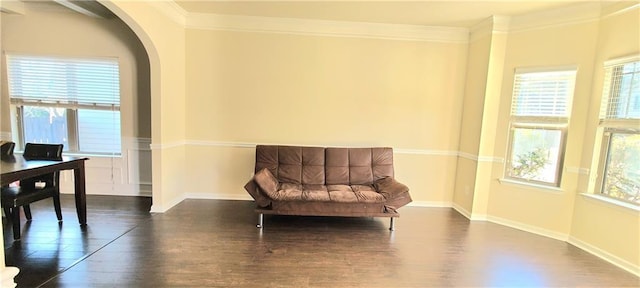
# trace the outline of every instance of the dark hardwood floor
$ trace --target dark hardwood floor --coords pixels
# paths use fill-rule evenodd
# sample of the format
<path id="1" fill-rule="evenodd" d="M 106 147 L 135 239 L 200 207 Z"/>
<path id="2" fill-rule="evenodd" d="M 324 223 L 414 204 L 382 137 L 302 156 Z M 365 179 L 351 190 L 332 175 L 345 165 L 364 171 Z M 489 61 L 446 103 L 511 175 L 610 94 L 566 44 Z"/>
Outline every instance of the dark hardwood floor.
<path id="1" fill-rule="evenodd" d="M 41 201 L 32 206 L 34 221 L 23 224 L 23 240 L 13 243 L 10 223 L 3 219 L 6 264 L 21 268 L 16 280 L 18 287 L 572 287 L 640 287 L 639 278 L 567 243 L 487 222 L 471 222 L 450 208 L 403 207 L 394 232 L 388 231 L 389 219 L 314 217 L 265 216 L 265 229 L 255 229 L 257 219 L 250 201 L 186 200 L 164 214 L 149 214 L 151 199 L 136 197 L 88 196 L 88 225 L 84 230 L 78 225 L 72 195 L 63 195 L 63 223 L 58 225 L 50 200 Z"/>

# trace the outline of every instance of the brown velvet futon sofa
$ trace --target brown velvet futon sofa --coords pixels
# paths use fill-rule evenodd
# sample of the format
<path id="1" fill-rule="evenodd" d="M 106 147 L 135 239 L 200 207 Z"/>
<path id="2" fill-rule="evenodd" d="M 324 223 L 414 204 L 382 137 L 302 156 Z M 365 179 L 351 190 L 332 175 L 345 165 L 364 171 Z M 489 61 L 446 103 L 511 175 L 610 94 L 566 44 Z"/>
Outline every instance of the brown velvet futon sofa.
<path id="1" fill-rule="evenodd" d="M 244 187 L 256 202 L 259 228 L 263 227 L 264 214 L 308 216 L 375 217 L 390 217 L 390 230 L 394 229 L 394 218 L 399 216 L 397 209 L 411 202 L 408 187 L 394 179 L 393 158 L 393 149 L 388 147 L 364 148 L 339 148 L 257 145 L 256 152 L 255 173 L 252 179 Z"/>

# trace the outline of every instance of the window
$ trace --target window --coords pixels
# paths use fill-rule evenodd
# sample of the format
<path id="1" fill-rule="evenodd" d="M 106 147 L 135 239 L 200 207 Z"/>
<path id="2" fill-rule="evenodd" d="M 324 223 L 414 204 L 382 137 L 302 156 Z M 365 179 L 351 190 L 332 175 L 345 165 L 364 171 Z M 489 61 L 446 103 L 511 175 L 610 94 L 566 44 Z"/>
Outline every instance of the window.
<path id="1" fill-rule="evenodd" d="M 599 159 L 598 184 L 599 192 L 603 195 L 636 204 L 640 204 L 640 62 L 639 57 L 624 59 L 605 63 L 605 81 L 600 116 L 600 129 L 602 137 L 601 151 Z"/>
<path id="2" fill-rule="evenodd" d="M 67 152 L 86 154 L 121 154 L 119 67 L 117 59 L 79 59 L 52 57 L 7 55 L 9 93 L 15 121 L 14 137 L 22 148 L 25 143 L 63 143 Z"/>
<path id="3" fill-rule="evenodd" d="M 566 133 L 575 83 L 576 69 L 559 69 L 543 71 L 538 70 L 534 71 L 517 69 L 515 76 L 511 108 L 510 131 L 508 154 L 505 172 L 506 178 L 537 184 L 553 186 L 559 186 L 561 177 L 562 165 L 564 154 Z"/>

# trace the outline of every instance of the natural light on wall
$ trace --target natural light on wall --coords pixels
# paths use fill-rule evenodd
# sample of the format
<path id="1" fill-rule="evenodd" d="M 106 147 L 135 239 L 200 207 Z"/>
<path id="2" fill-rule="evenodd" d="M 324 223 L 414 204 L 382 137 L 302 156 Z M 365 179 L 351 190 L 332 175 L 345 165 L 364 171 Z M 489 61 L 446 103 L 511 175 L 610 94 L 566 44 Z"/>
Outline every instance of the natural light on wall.
<path id="1" fill-rule="evenodd" d="M 600 131 L 601 143 L 598 168 L 598 175 L 597 184 L 595 189 L 597 193 L 623 201 L 640 204 L 640 56 L 612 61 L 605 63 L 605 78 L 600 116 Z"/>
<path id="2" fill-rule="evenodd" d="M 120 96 L 119 65 L 117 59 L 109 58 L 88 59 L 17 55 L 7 55 L 9 92 L 11 101 L 13 118 L 13 138 L 20 148 L 26 143 L 64 143 L 65 152 L 78 154 L 121 155 Z"/>
<path id="3" fill-rule="evenodd" d="M 516 70 L 511 107 L 510 136 L 508 159 L 505 171 L 506 178 L 529 183 L 556 186 L 560 184 L 565 145 L 566 133 L 569 121 L 570 109 L 575 84 L 576 68 L 563 69 L 534 70 L 520 69 Z"/>

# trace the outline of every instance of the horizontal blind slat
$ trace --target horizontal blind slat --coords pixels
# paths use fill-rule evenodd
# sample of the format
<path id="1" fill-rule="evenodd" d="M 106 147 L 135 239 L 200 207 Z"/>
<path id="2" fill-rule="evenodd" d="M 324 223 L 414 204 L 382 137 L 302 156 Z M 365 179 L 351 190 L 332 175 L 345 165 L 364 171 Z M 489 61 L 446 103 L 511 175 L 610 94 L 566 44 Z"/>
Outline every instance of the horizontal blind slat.
<path id="1" fill-rule="evenodd" d="M 119 106 L 120 98 L 119 68 L 117 59 L 87 59 L 61 58 L 34 56 L 7 55 L 10 97 L 27 101 L 34 101 L 38 100 L 59 103 L 86 105 L 114 105 Z"/>
<path id="2" fill-rule="evenodd" d="M 514 89 L 511 112 L 512 116 L 567 117 L 569 113 L 569 104 L 574 90 L 576 71 L 556 71 L 534 72 L 526 72 L 516 73 L 514 83 Z"/>
<path id="3" fill-rule="evenodd" d="M 605 66 L 605 81 L 603 87 L 603 95 L 600 112 L 600 119 L 640 119 L 640 60 L 633 62 L 627 62 L 619 63 L 615 65 Z"/>

